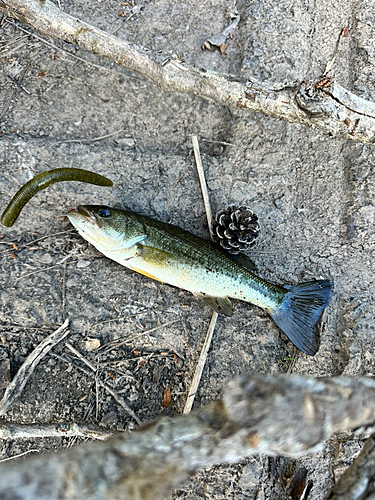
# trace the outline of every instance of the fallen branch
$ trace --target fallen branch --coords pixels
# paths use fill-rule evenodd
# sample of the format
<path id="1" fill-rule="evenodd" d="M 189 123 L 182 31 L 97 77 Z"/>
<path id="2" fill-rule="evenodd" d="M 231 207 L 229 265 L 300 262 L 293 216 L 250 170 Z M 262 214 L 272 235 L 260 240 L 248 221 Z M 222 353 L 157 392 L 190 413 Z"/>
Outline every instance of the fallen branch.
<path id="1" fill-rule="evenodd" d="M 18 463 L 0 464 L 0 499 L 5 500 L 20 498 L 27 500 L 48 500 L 85 498 L 85 500 L 123 499 L 132 500 L 157 500 L 165 497 L 198 469 L 222 462 L 235 462 L 243 457 L 261 453 L 271 455 L 279 454 L 297 457 L 322 450 L 325 441 L 332 433 L 375 423 L 375 379 L 350 377 L 317 378 L 294 375 L 288 376 L 253 375 L 238 378 L 230 383 L 224 393 L 223 399 L 189 414 L 175 418 L 163 418 L 158 422 L 150 424 L 129 435 L 114 438 L 104 442 L 78 446 L 70 450 L 28 458 Z"/>
<path id="2" fill-rule="evenodd" d="M 366 144 L 375 144 L 375 104 L 359 97 L 338 85 L 327 80 L 311 83 L 307 81 L 278 84 L 266 81 L 260 82 L 253 79 L 244 82 L 238 77 L 198 69 L 177 58 L 162 61 L 161 56 L 154 54 L 69 15 L 60 10 L 51 0 L 0 0 L 0 13 L 19 20 L 35 29 L 40 33 L 78 46 L 139 74 L 152 81 L 164 90 L 197 96 L 214 102 L 281 119 L 293 123 L 300 123 L 335 137 L 342 137 Z"/>

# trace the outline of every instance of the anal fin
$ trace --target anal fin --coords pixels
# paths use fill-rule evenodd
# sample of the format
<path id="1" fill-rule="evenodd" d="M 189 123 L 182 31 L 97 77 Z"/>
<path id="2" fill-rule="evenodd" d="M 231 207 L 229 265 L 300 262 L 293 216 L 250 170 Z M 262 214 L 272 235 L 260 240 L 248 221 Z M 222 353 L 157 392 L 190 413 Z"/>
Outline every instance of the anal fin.
<path id="1" fill-rule="evenodd" d="M 215 311 L 219 314 L 224 315 L 230 317 L 233 315 L 233 305 L 228 297 L 216 297 L 207 295 L 203 293 L 195 293 L 194 295 L 201 299 Z"/>

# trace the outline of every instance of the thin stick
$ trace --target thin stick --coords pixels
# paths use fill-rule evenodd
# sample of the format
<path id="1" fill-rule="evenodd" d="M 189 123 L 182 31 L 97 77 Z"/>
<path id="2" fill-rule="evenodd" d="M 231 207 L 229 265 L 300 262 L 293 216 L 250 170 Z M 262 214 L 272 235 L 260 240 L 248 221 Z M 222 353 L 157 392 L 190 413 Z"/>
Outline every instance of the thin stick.
<path id="1" fill-rule="evenodd" d="M 332 59 L 327 63 L 324 73 L 326 76 L 331 69 L 335 61 L 342 38 L 345 36 L 345 28 L 343 28 L 340 32 L 340 34 L 336 43 Z"/>
<path id="2" fill-rule="evenodd" d="M 98 141 L 111 137 L 120 133 L 123 132 L 124 129 L 120 129 L 120 130 L 110 133 L 106 135 L 94 138 L 80 139 L 75 139 L 59 141 L 59 143 L 72 143 L 89 142 L 93 142 Z"/>
<path id="3" fill-rule="evenodd" d="M 214 312 L 211 319 L 209 327 L 207 331 L 206 336 L 202 350 L 198 361 L 193 379 L 190 387 L 188 396 L 185 405 L 183 413 L 186 414 L 190 413 L 194 402 L 195 397 L 200 381 L 206 361 L 208 353 L 211 343 L 215 326 L 217 321 L 218 314 Z"/>
<path id="4" fill-rule="evenodd" d="M 50 237 L 54 237 L 58 235 L 60 235 L 72 233 L 72 234 L 77 232 L 73 228 L 72 230 L 64 231 L 61 232 L 48 234 L 44 236 L 25 244 L 19 246 L 18 249 L 24 248 L 32 245 L 40 241 Z M 0 241 L 0 244 L 13 245 L 17 242 L 16 241 L 12 242 L 2 241 Z M 9 251 L 9 249 L 7 250 L 0 251 L 0 255 L 4 253 L 10 252 Z"/>
<path id="5" fill-rule="evenodd" d="M 0 120 L 4 117 L 11 103 L 17 92 L 17 89 L 14 89 L 9 98 L 1 113 L 0 118 Z M 21 84 L 28 69 L 30 65 L 28 62 L 23 70 L 19 78 L 17 83 Z"/>
<path id="6" fill-rule="evenodd" d="M 7 75 L 7 76 L 10 80 L 13 83 L 18 87 L 24 92 L 28 95 L 31 95 L 31 92 L 27 89 L 16 79 L 10 75 Z"/>
<path id="7" fill-rule="evenodd" d="M 208 329 L 204 343 L 196 368 L 195 372 L 188 394 L 183 413 L 186 414 L 190 413 L 201 378 L 206 361 L 218 315 L 216 312 L 214 312 Z M 206 183 L 203 169 L 200 155 L 198 139 L 196 135 L 191 135 L 195 158 L 203 196 L 210 233 L 212 239 L 211 229 L 212 225 L 212 215 Z"/>
<path id="8" fill-rule="evenodd" d="M 58 263 L 58 264 L 44 268 L 38 270 L 27 274 L 21 275 L 20 277 L 16 278 L 15 283 L 22 279 L 39 273 L 45 271 L 56 268 L 61 266 L 61 263 Z M 67 264 L 77 263 L 79 261 L 72 261 Z"/>
<path id="9" fill-rule="evenodd" d="M 114 340 L 113 345 L 112 344 L 109 348 L 107 344 L 101 348 L 105 348 L 106 352 L 108 352 L 114 349 L 130 343 L 135 339 L 137 339 L 143 335 L 147 335 L 159 329 L 170 325 L 178 322 L 181 320 L 177 319 L 179 320 L 173 320 L 159 325 L 150 329 L 139 332 L 136 333 L 132 335 L 127 339 L 123 341 L 120 341 L 116 344 Z M 180 357 L 179 353 L 175 353 Z M 174 346 L 171 347 L 174 349 Z"/>
<path id="10" fill-rule="evenodd" d="M 0 40 L 0 44 L 1 43 L 5 44 L 1 46 L 0 49 L 3 49 L 13 44 L 26 38 L 28 38 L 28 35 L 23 35 L 19 37 L 14 37 L 13 39 L 9 40 Z"/>
<path id="11" fill-rule="evenodd" d="M 50 350 L 53 347 L 64 338 L 68 335 L 69 331 L 67 329 L 69 322 L 67 318 L 63 324 L 63 325 L 41 342 L 37 347 L 27 358 L 7 388 L 3 397 L 0 403 L 0 416 L 4 415 L 9 409 L 21 393 L 23 389 L 38 363 L 39 363 Z"/>
<path id="12" fill-rule="evenodd" d="M 211 236 L 212 214 L 206 182 L 203 168 L 200 154 L 198 138 L 195 134 L 191 136 L 195 158 L 198 173 L 204 202 L 210 233 Z"/>
<path id="13" fill-rule="evenodd" d="M 201 139 L 202 142 L 210 143 L 215 144 L 217 144 L 225 146 L 231 146 L 235 147 L 236 145 L 231 143 L 220 141 L 216 141 L 205 139 Z"/>
<path id="14" fill-rule="evenodd" d="M 64 49 L 57 46 L 49 42 L 36 34 L 25 29 L 13 21 L 11 24 L 18 29 L 40 41 L 46 45 L 51 47 L 58 51 L 61 51 L 73 58 L 88 65 L 96 68 L 97 69 L 109 72 L 112 72 L 113 70 L 97 65 L 77 56 Z"/>
<path id="15" fill-rule="evenodd" d="M 0 438 L 3 440 L 26 439 L 45 438 L 62 438 L 81 437 L 99 440 L 105 440 L 114 435 L 120 435 L 120 433 L 110 431 L 110 430 L 91 424 L 84 424 L 78 425 L 77 423 L 67 422 L 62 422 L 51 424 L 46 424 L 42 425 L 38 424 L 15 424 L 3 421 L 5 422 L 0 422 Z"/>
<path id="16" fill-rule="evenodd" d="M 36 452 L 37 453 L 39 453 L 41 451 L 37 449 L 31 449 L 19 454 L 13 456 L 5 459 L 0 460 L 0 463 L 8 461 L 19 458 L 28 454 Z"/>
<path id="17" fill-rule="evenodd" d="M 133 411 L 121 397 L 107 384 L 98 379 L 98 384 L 111 394 L 113 398 L 117 401 L 130 416 L 140 425 L 143 423 L 141 421 Z M 94 373 L 93 377 L 96 378 L 97 367 L 88 360 L 78 351 L 69 343 L 65 343 L 66 347 L 91 369 Z"/>

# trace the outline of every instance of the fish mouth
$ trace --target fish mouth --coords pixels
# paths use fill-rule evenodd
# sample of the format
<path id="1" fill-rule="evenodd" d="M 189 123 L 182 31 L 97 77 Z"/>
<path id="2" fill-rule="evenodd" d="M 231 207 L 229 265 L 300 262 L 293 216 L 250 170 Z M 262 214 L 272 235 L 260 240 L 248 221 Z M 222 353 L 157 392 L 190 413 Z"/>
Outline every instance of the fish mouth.
<path id="1" fill-rule="evenodd" d="M 73 209 L 71 210 L 65 214 L 70 220 L 79 218 L 83 218 L 83 220 L 94 225 L 97 225 L 97 221 L 95 217 L 92 212 L 85 207 L 80 205 Z"/>
<path id="2" fill-rule="evenodd" d="M 98 222 L 93 214 L 93 213 L 84 206 L 79 205 L 78 207 L 77 205 L 76 211 L 82 216 L 89 222 L 95 224 Z"/>

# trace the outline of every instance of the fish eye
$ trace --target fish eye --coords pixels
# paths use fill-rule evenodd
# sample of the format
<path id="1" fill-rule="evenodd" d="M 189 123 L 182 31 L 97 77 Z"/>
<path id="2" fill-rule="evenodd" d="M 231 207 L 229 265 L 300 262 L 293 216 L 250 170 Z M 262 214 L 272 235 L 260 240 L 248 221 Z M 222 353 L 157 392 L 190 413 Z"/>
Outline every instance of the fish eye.
<path id="1" fill-rule="evenodd" d="M 106 207 L 102 207 L 97 210 L 98 217 L 105 218 L 110 216 L 111 214 L 110 209 Z"/>

